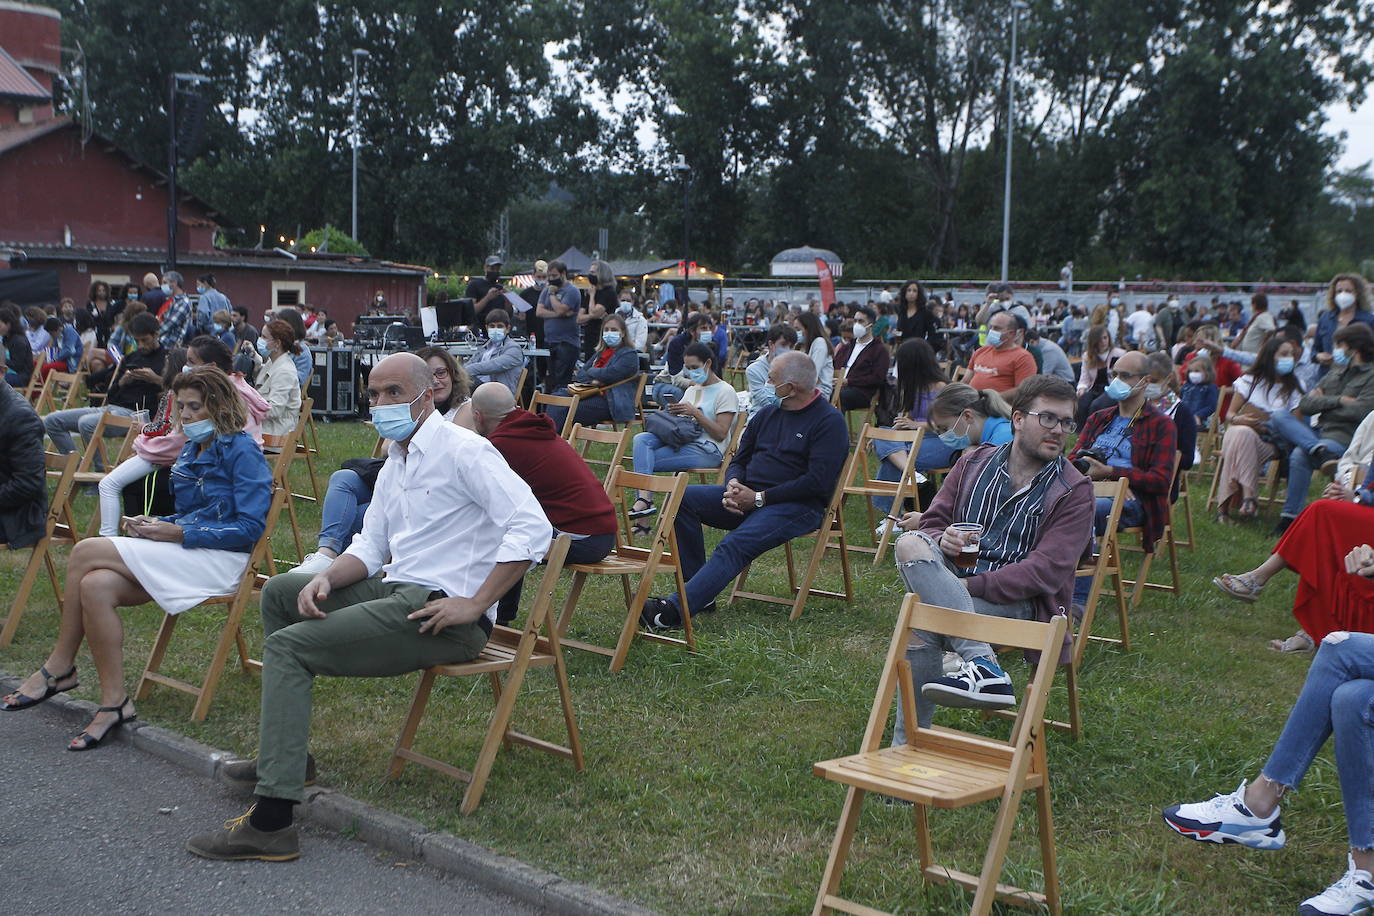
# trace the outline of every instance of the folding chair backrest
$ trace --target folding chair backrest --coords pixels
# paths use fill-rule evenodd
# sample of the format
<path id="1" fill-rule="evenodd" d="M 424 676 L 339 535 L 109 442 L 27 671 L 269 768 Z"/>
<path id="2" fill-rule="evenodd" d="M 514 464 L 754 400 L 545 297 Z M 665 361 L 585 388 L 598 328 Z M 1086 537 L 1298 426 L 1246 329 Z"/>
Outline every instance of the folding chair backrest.
<path id="1" fill-rule="evenodd" d="M 588 465 L 601 468 L 600 476 L 608 493 L 610 492 L 611 471 L 620 465 L 628 446 L 629 438 L 629 430 L 604 430 L 593 427 L 586 427 L 581 424 L 574 424 L 568 441 Z M 609 459 L 588 457 L 593 443 L 611 446 L 612 452 Z"/>
<path id="2" fill-rule="evenodd" d="M 838 407 L 840 403 L 840 394 L 848 370 L 844 368 L 836 368 L 833 374 L 833 385 L 830 399 L 830 403 L 834 406 Z"/>
<path id="3" fill-rule="evenodd" d="M 73 373 L 54 371 L 49 374 L 48 380 L 53 386 L 51 397 L 55 409 L 57 405 L 57 394 L 60 390 L 63 394 L 61 409 L 68 409 L 74 406 L 79 389 L 85 373 L 81 371 Z"/>
<path id="4" fill-rule="evenodd" d="M 915 461 L 923 436 L 924 428 L 901 430 L 880 427 L 865 423 L 861 429 L 853 451 L 859 459 L 848 464 L 843 484 L 846 490 L 861 488 L 867 483 L 894 487 L 907 480 L 915 470 Z M 898 482 L 879 481 L 869 465 L 870 447 L 876 441 L 903 443 L 908 445 L 903 480 Z"/>
<path id="5" fill-rule="evenodd" d="M 574 424 L 580 398 L 575 395 L 552 395 L 536 390 L 531 400 L 530 410 L 535 413 L 548 413 L 539 409 L 542 404 L 544 407 L 555 406 L 567 408 L 566 419 L 559 433 L 563 438 L 569 438 Z"/>
<path id="6" fill-rule="evenodd" d="M 53 393 L 56 389 L 57 382 L 54 376 L 55 372 L 49 372 L 42 382 L 32 400 L 35 412 L 41 416 L 54 411 L 56 407 Z M 36 365 L 33 377 L 36 380 L 40 374 Z"/>
<path id="7" fill-rule="evenodd" d="M 70 508 L 70 502 L 79 457 L 74 452 L 64 455 L 45 452 L 45 470 L 58 473 L 57 482 L 51 495 L 47 513 L 45 533 L 45 537 L 76 541 L 77 534 L 73 527 L 74 521 Z"/>
<path id="8" fill-rule="evenodd" d="M 545 567 L 527 617 L 523 638 L 537 638 L 551 620 L 551 612 L 555 596 L 571 542 L 571 536 L 562 533 L 554 541 L 545 558 Z"/>
<path id="9" fill-rule="evenodd" d="M 141 431 L 142 427 L 134 422 L 134 418 L 115 414 L 109 410 L 102 410 L 96 426 L 76 472 L 81 473 L 92 471 L 96 454 L 100 454 L 106 471 L 111 470 L 132 453 L 133 441 Z M 126 433 L 113 462 L 105 448 L 106 431 L 121 429 Z"/>
<path id="10" fill-rule="evenodd" d="M 608 482 L 607 491 L 617 509 L 618 523 L 616 552 L 633 554 L 656 549 L 661 554 L 673 557 L 675 541 L 673 524 L 685 490 L 687 479 L 685 474 L 676 474 L 671 477 L 639 474 L 619 466 L 612 469 Z M 632 546 L 628 510 L 640 490 L 666 495 L 657 515 L 649 549 Z"/>
<path id="11" fill-rule="evenodd" d="M 285 434 L 263 434 L 263 444 L 265 455 L 272 469 L 274 482 L 280 486 L 289 486 L 289 473 L 291 464 L 299 453 L 296 447 L 301 433 L 301 428 L 299 425 Z"/>

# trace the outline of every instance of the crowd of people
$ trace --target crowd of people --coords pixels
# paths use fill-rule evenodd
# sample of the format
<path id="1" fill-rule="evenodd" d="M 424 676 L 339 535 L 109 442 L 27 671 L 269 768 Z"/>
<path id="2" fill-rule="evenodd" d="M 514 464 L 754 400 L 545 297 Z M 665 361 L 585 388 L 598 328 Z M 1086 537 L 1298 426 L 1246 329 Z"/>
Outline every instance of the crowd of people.
<path id="1" fill-rule="evenodd" d="M 1355 274 L 1335 277 L 1315 323 L 1291 307 L 1271 316 L 1265 295 L 1204 310 L 1172 300 L 1125 314 L 1116 293 L 1095 310 L 1017 303 L 1012 286 L 992 283 L 982 306 L 953 309 L 913 279 L 876 307 L 797 308 L 756 301 L 645 307 L 597 261 L 585 300 L 560 262 L 549 262 L 517 318 L 490 261 L 484 287 L 470 289 L 485 340 L 464 364 L 441 345 L 389 355 L 372 368 L 366 384 L 371 423 L 386 446 L 382 457 L 351 457 L 329 478 L 316 547 L 295 570 L 272 578 L 261 593 L 265 640 L 259 758 L 229 766 L 229 778 L 256 787 L 248 816 L 190 841 L 190 850 L 206 857 L 284 860 L 300 854 L 293 812 L 315 770 L 308 749 L 313 677 L 384 677 L 476 657 L 495 627 L 517 619 L 524 574 L 566 533 L 573 563 L 597 563 L 662 509 L 645 490 L 625 510 L 635 527 L 621 533 L 612 497 L 561 433 L 565 415 L 526 411 L 518 387 L 526 357 L 510 337 L 521 322 L 547 346 L 546 391 L 578 394 L 575 421 L 587 426 L 646 418 L 629 458 L 638 474 L 724 467 L 723 484 L 689 485 L 672 521 L 686 592 L 646 600 L 639 623 L 650 632 L 684 627 L 688 616 L 711 612 L 727 585 L 767 551 L 817 531 L 852 448 L 846 411 L 870 412 L 881 427 L 926 430 L 912 464 L 928 477 L 924 512 L 874 499 L 896 526 L 895 562 L 902 584 L 928 602 L 966 612 L 1038 621 L 1083 612 L 1092 580 L 1081 576 L 1113 516 L 1111 499 L 1093 496 L 1094 481 L 1127 481 L 1117 525 L 1137 531 L 1150 552 L 1170 525 L 1181 477 L 1199 457 L 1198 430 L 1219 419 L 1218 524 L 1241 524 L 1257 515 L 1261 470 L 1277 462 L 1288 478 L 1276 547 L 1253 569 L 1213 580 L 1225 594 L 1250 603 L 1285 569 L 1298 574 L 1297 635 L 1273 643 L 1279 651 L 1317 651 L 1308 682 L 1262 776 L 1227 797 L 1166 809 L 1165 822 L 1190 838 L 1279 848 L 1278 798 L 1301 779 L 1318 748 L 1334 732 L 1352 848 L 1346 876 L 1303 906 L 1315 914 L 1374 904 L 1368 791 L 1374 659 L 1374 552 L 1367 542 L 1374 509 L 1374 320 L 1367 283 Z M 0 538 L 13 549 L 33 544 L 45 518 L 44 447 L 69 454 L 111 414 L 142 424 L 131 455 L 99 483 L 99 537 L 81 539 L 70 553 L 57 640 L 43 664 L 0 704 L 3 711 L 25 710 L 78 686 L 77 650 L 87 643 L 99 682 L 100 710 L 68 748 L 89 751 L 137 713 L 126 691 L 118 608 L 152 602 L 173 615 L 233 589 L 261 536 L 272 498 L 271 443 L 297 426 L 312 358 L 302 344 L 326 333 L 327 316 L 276 308 L 258 329 L 204 276 L 194 304 L 174 270 L 115 295 L 96 283 L 86 310 L 0 308 L 5 345 L 0 410 L 7 434 L 0 458 Z M 919 633 L 907 650 L 919 728 L 930 728 L 938 705 L 991 709 L 1015 706 L 1016 688 L 991 645 Z M 21 391 L 31 374 L 80 367 L 103 403 L 37 415 Z M 876 477 L 896 481 L 909 464 L 906 442 L 875 442 Z M 168 491 L 160 513 L 136 484 L 161 473 Z M 1330 477 L 1319 499 L 1308 501 L 1312 475 Z M 912 728 L 898 705 L 894 744 Z M 731 339 L 727 326 L 742 321 L 757 332 Z M 737 383 L 725 369 L 743 351 Z M 706 528 L 725 532 L 708 551 Z"/>

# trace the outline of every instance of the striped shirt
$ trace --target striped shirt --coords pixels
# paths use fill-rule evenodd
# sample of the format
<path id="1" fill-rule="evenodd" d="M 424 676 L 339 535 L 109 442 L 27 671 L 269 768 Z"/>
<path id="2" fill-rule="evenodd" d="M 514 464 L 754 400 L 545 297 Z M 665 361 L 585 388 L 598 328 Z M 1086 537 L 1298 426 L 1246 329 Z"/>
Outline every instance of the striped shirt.
<path id="1" fill-rule="evenodd" d="M 1040 470 L 1025 487 L 1013 493 L 1008 464 L 1012 443 L 1001 445 L 979 474 L 969 494 L 960 522 L 981 524 L 983 528 L 978 559 L 974 567 L 966 575 L 977 575 L 1020 562 L 1028 556 L 1036 543 L 1044 501 L 1050 484 L 1062 471 L 1065 460 L 1061 455 Z"/>

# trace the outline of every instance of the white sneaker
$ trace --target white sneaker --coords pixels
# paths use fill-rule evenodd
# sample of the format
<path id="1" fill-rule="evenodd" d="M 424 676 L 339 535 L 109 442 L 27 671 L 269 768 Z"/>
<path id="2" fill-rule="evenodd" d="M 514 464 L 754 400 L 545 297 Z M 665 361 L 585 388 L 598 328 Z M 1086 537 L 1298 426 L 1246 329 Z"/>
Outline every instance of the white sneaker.
<path id="1" fill-rule="evenodd" d="M 927 682 L 920 690 L 925 698 L 943 706 L 965 708 L 998 709 L 1016 706 L 1016 699 L 1011 680 L 995 660 L 988 658 L 979 658 L 963 663 L 958 672 Z"/>
<path id="2" fill-rule="evenodd" d="M 1258 849 L 1273 850 L 1282 848 L 1287 840 L 1280 819 L 1280 809 L 1277 805 L 1272 815 L 1262 818 L 1255 815 L 1243 804 L 1246 781 L 1242 782 L 1235 792 L 1227 795 L 1218 795 L 1207 801 L 1170 806 L 1163 811 L 1163 818 L 1170 827 L 1183 836 L 1199 841 L 1220 844 L 1234 843 Z"/>
<path id="3" fill-rule="evenodd" d="M 1356 868 L 1353 858 L 1348 856 L 1348 870 L 1339 880 L 1320 894 L 1304 901 L 1299 910 L 1299 916 L 1366 916 L 1374 912 L 1374 876 L 1369 872 Z"/>
<path id="4" fill-rule="evenodd" d="M 291 572 L 303 574 L 316 575 L 328 569 L 335 559 L 314 551 L 306 555 L 302 563 Z"/>

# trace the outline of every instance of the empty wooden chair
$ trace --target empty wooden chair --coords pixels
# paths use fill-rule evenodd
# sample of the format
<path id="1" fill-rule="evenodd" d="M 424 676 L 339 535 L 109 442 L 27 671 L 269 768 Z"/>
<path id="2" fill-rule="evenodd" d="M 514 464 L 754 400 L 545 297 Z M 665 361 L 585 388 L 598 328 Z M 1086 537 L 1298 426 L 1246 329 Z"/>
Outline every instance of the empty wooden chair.
<path id="1" fill-rule="evenodd" d="M 317 430 L 313 418 L 313 401 L 303 390 L 300 417 L 297 426 L 298 434 L 295 447 L 297 454 L 304 458 L 312 488 L 313 496 L 297 493 L 292 494 L 294 498 L 314 502 L 320 499 L 320 489 L 314 465 L 315 458 L 319 453 L 319 442 Z"/>
<path id="2" fill-rule="evenodd" d="M 523 631 L 496 625 L 483 652 L 469 662 L 431 667 L 423 671 L 392 756 L 387 775 L 390 780 L 399 776 L 409 760 L 468 783 L 460 807 L 461 814 L 469 814 L 478 807 L 496 758 L 504 743 L 520 743 L 572 761 L 577 772 L 585 767 L 563 654 L 550 609 L 571 540 L 566 534 L 557 538 L 546 559 L 546 568 Z M 487 675 L 495 704 L 473 771 L 469 772 L 412 750 L 436 678 Z M 552 667 L 564 718 L 568 745 L 558 745 L 511 729 L 512 716 L 528 669 Z"/>
<path id="3" fill-rule="evenodd" d="M 876 532 L 881 525 L 881 533 L 875 546 L 868 547 L 851 543 L 846 546 L 850 551 L 873 554 L 873 566 L 879 565 L 895 536 L 895 524 L 886 516 L 879 522 L 872 501 L 875 496 L 893 500 L 890 515 L 899 515 L 906 499 L 916 500 L 916 509 L 920 509 L 917 485 L 921 477 L 916 469 L 916 460 L 924 434 L 924 428 L 901 430 L 882 428 L 865 423 L 860 431 L 852 460 L 847 464 L 841 483 L 839 514 L 843 515 L 845 501 L 854 496 L 863 501 L 869 522 L 868 529 Z M 907 444 L 906 458 L 897 481 L 879 480 L 875 472 L 884 460 L 870 454 L 870 445 L 876 441 Z"/>
<path id="4" fill-rule="evenodd" d="M 586 427 L 581 424 L 574 424 L 568 441 L 587 464 L 593 468 L 594 472 L 600 469 L 598 475 L 602 478 L 604 487 L 610 493 L 612 470 L 620 466 L 628 448 L 630 439 L 630 432 L 629 428 L 618 430 L 604 430 L 594 427 Z M 591 456 L 593 443 L 611 448 L 609 456 L 603 459 Z"/>
<path id="5" fill-rule="evenodd" d="M 554 406 L 566 408 L 567 413 L 559 433 L 565 439 L 570 438 L 572 429 L 576 422 L 577 407 L 581 399 L 578 394 L 559 395 L 547 394 L 541 391 L 536 390 L 531 400 L 530 410 L 535 413 L 547 413 L 547 407 Z M 539 410 L 542 405 L 546 410 Z"/>
<path id="6" fill-rule="evenodd" d="M 70 508 L 70 493 L 73 487 L 78 456 L 73 452 L 63 456 L 45 452 L 45 465 L 48 471 L 56 474 L 56 485 L 50 497 L 43 534 L 31 549 L 31 555 L 20 578 L 18 589 L 7 616 L 0 630 L 0 647 L 10 645 L 30 598 L 40 568 L 45 565 L 60 616 L 63 606 L 62 590 L 51 549 L 55 544 L 72 543 L 78 538 Z"/>
<path id="7" fill-rule="evenodd" d="M 1007 741 L 947 728 L 917 728 L 909 662 L 903 656 L 914 631 L 930 632 L 1041 652 L 1041 659 L 1057 659 L 1067 624 L 1062 615 L 1045 624 L 972 614 L 921 603 L 918 595 L 908 593 L 902 605 L 859 753 L 815 764 L 813 774 L 849 787 L 812 913 L 841 912 L 874 916 L 880 912 L 837 895 L 866 794 L 875 792 L 913 802 L 918 855 L 923 878 L 929 882 L 959 884 L 975 891 L 970 914 L 986 916 L 995 901 L 1061 913 L 1049 780 L 1042 721 L 1055 667 L 1052 663 L 1039 664 L 1021 696 L 1019 709 Z M 928 821 L 928 808 L 955 809 L 996 799 L 998 810 L 980 874 L 974 875 L 935 863 Z M 1027 790 L 1035 794 L 1045 892 L 1039 893 L 999 884 L 1020 801 Z M 894 693 L 899 690 L 908 727 L 905 745 L 881 747 Z"/>

